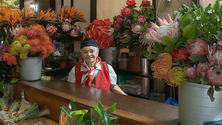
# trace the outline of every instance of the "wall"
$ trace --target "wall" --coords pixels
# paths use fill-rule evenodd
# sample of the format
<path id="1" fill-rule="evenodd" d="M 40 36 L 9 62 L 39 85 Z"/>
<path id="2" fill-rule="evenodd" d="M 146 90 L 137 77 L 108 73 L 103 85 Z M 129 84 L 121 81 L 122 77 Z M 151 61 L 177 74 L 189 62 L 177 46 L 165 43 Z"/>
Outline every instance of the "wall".
<path id="1" fill-rule="evenodd" d="M 126 1 L 128 0 L 97 0 L 97 18 L 100 19 L 105 19 L 109 18 L 112 22 L 114 16 L 120 14 L 120 11 L 123 7 L 124 6 L 126 5 Z M 136 0 L 136 6 L 138 7 L 141 3 L 142 0 Z M 152 0 L 151 0 L 151 4 L 152 2 Z"/>
<path id="2" fill-rule="evenodd" d="M 164 0 L 155 0 L 156 8 L 155 6 L 156 10 L 157 15 L 156 13 L 156 15 L 160 17 L 165 16 L 168 21 L 168 13 L 172 15 L 173 15 L 173 12 L 181 7 L 181 4 L 185 4 L 190 5 L 191 1 L 192 0 L 171 0 L 171 2 L 164 2 Z"/>

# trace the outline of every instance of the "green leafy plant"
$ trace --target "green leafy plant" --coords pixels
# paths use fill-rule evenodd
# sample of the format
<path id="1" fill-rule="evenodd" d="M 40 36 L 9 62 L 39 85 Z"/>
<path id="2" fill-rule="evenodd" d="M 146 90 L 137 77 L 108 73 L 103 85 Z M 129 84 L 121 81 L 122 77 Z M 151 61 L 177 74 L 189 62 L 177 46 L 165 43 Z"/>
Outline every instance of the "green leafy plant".
<path id="1" fill-rule="evenodd" d="M 63 125 L 68 125 L 66 124 L 73 125 L 112 125 L 116 123 L 112 122 L 118 119 L 118 118 L 112 115 L 116 107 L 116 103 L 111 106 L 106 110 L 105 109 L 101 102 L 98 102 L 98 103 L 96 106 L 94 102 L 93 104 L 94 108 L 92 109 L 91 110 L 91 114 L 89 115 L 87 110 L 81 109 L 83 110 L 77 110 L 77 104 L 75 100 L 73 99 L 72 99 L 69 104 L 69 110 L 68 112 L 65 108 L 61 107 L 62 113 L 62 114 L 60 117 L 60 123 Z"/>

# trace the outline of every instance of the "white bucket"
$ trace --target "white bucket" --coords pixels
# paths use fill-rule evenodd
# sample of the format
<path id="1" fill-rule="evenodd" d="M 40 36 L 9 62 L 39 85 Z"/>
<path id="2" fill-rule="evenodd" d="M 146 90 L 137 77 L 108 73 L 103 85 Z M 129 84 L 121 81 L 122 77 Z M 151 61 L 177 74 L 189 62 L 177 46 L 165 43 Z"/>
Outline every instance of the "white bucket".
<path id="1" fill-rule="evenodd" d="M 29 81 L 37 80 L 41 78 L 42 62 L 42 58 L 40 57 L 28 57 L 27 59 L 23 60 L 19 58 L 18 61 L 19 67 L 19 71 L 21 79 Z"/>
<path id="2" fill-rule="evenodd" d="M 195 83 L 191 83 L 187 82 L 188 83 L 183 84 L 180 86 L 179 87 L 179 121 L 181 125 L 203 125 L 203 123 L 211 121 L 217 121 L 222 119 L 222 92 L 216 92 L 215 90 L 214 95 L 215 99 L 214 102 L 212 102 L 207 94 L 207 92 L 210 87 L 209 85 L 203 85 Z"/>
<path id="3" fill-rule="evenodd" d="M 100 57 L 102 61 L 104 61 L 114 67 L 117 65 L 115 64 L 117 60 L 118 56 L 117 58 L 117 52 L 116 47 L 107 47 L 109 48 L 100 49 L 99 56 Z M 114 59 L 113 57 L 114 55 Z"/>

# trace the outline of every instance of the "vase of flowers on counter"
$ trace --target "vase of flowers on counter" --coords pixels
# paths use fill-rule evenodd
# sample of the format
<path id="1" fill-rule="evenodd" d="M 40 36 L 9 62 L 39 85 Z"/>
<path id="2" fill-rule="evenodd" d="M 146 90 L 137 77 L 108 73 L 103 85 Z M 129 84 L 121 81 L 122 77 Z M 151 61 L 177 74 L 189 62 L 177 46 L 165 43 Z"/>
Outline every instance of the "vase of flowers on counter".
<path id="1" fill-rule="evenodd" d="M 222 33 L 221 24 L 222 15 L 221 13 L 222 7 L 218 0 L 214 5 L 210 4 L 205 8 L 200 5 L 196 6 L 193 2 L 190 7 L 183 4 L 181 8 L 174 13 L 176 18 L 173 20 L 169 14 L 169 22 L 164 18 L 158 18 L 160 25 L 152 23 L 153 27 L 150 29 L 149 37 L 151 41 L 143 41 L 151 46 L 152 46 L 152 55 L 148 56 L 148 58 L 156 60 L 151 65 L 151 70 L 152 68 L 154 78 L 160 79 L 164 79 L 168 85 L 179 87 L 179 122 L 183 125 L 192 125 L 190 124 L 200 125 L 213 123 L 217 123 L 221 119 L 222 113 L 221 99 L 222 95 L 221 89 L 222 85 L 222 70 L 221 66 L 222 64 L 221 45 Z"/>
<path id="2" fill-rule="evenodd" d="M 140 61 L 143 54 L 142 50 L 143 51 L 147 52 L 147 45 L 142 43 L 148 39 L 147 34 L 150 31 L 146 29 L 152 26 L 149 22 L 151 21 L 155 22 L 155 11 L 149 0 L 143 0 L 139 7 L 136 6 L 136 4 L 135 0 L 127 0 L 126 2 L 126 6 L 125 6 L 121 9 L 121 13 L 113 18 L 114 22 L 113 20 L 114 26 L 113 24 L 114 29 L 112 35 L 114 43 L 115 42 L 117 49 L 126 48 L 128 48 L 130 57 L 129 60 L 130 65 L 129 68 L 130 71 L 139 72 L 141 71 L 141 61 Z"/>

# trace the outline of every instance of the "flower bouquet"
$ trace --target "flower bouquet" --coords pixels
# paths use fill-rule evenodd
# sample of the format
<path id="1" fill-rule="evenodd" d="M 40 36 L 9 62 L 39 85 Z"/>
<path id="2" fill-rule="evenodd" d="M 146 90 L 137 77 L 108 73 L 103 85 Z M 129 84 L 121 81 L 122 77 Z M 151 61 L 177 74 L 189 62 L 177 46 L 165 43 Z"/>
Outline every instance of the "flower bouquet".
<path id="1" fill-rule="evenodd" d="M 62 42 L 64 45 L 65 46 L 64 51 L 66 51 L 66 48 L 70 46 L 70 45 L 75 43 L 75 40 L 80 40 L 82 39 L 82 35 L 81 33 L 82 27 L 79 25 L 75 23 L 78 22 L 85 22 L 84 15 L 84 13 L 75 8 L 74 7 L 70 8 L 66 6 L 63 6 L 59 11 L 57 16 L 57 20 L 55 26 L 55 27 L 59 30 L 54 34 L 53 39 L 55 39 L 59 42 Z"/>
<path id="2" fill-rule="evenodd" d="M 127 5 L 122 8 L 121 10 L 121 14 L 114 17 L 113 19 L 114 27 L 114 31 L 112 35 L 113 39 L 113 40 L 116 44 L 117 48 L 127 48 L 131 46 L 133 46 L 142 45 L 142 41 L 147 41 L 146 34 L 150 31 L 146 29 L 149 28 L 152 26 L 149 22 L 152 21 L 156 22 L 155 21 L 155 11 L 153 7 L 150 2 L 151 1 L 145 0 L 143 0 L 138 9 L 135 2 L 135 0 L 127 0 L 126 3 Z"/>
<path id="3" fill-rule="evenodd" d="M 221 69 L 222 61 L 221 49 L 222 29 L 221 30 L 222 22 L 221 23 L 222 16 L 221 11 L 222 7 L 218 0 L 214 5 L 210 4 L 205 8 L 200 5 L 196 6 L 193 2 L 190 7 L 183 4 L 181 8 L 174 13 L 175 18 L 174 22 L 169 15 L 169 24 L 165 18 L 159 18 L 160 26 L 159 26 L 152 22 L 153 27 L 150 30 L 149 36 L 150 40 L 145 43 L 152 45 L 151 55 L 147 56 L 148 58 L 156 60 L 151 64 L 151 68 L 154 78 L 160 79 L 164 79 L 166 83 L 172 86 L 179 86 L 179 120 L 181 124 L 193 124 L 197 125 L 209 121 L 221 120 L 221 107 L 220 105 L 222 93 L 220 92 L 222 89 L 222 67 Z"/>

